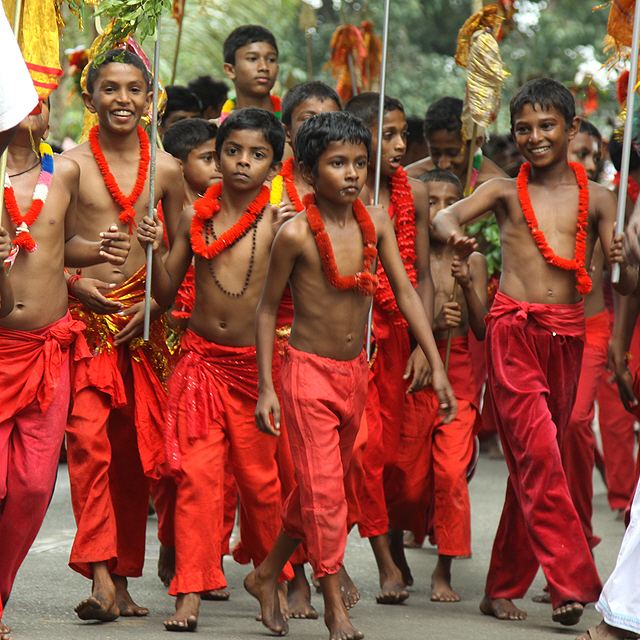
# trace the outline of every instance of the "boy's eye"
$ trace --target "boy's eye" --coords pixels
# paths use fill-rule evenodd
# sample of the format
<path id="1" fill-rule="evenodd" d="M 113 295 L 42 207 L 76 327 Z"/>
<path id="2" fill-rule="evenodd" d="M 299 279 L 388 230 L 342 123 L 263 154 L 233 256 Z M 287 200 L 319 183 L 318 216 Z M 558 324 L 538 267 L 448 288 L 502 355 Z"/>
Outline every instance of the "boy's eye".
<path id="1" fill-rule="evenodd" d="M 261 152 L 254 152 L 254 157 L 258 159 L 261 159 L 265 157 L 265 154 Z"/>
<path id="2" fill-rule="evenodd" d="M 234 155 L 238 153 L 238 151 L 237 149 L 233 147 L 229 147 L 226 151 L 229 155 Z"/>
<path id="3" fill-rule="evenodd" d="M 335 167 L 339 167 L 343 165 L 343 162 L 339 160 L 335 160 L 330 164 Z"/>
<path id="4" fill-rule="evenodd" d="M 356 164 L 356 165 L 358 168 L 362 168 L 366 166 L 368 164 L 363 160 L 359 160 Z"/>
<path id="5" fill-rule="evenodd" d="M 434 199 L 430 199 L 429 201 L 429 205 L 431 206 L 435 206 L 436 205 L 436 201 Z"/>

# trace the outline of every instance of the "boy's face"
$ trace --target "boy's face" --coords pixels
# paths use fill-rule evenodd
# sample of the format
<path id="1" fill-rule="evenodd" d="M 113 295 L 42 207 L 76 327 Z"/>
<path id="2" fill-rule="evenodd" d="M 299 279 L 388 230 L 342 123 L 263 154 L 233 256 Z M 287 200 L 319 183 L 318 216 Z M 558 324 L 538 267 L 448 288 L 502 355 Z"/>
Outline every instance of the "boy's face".
<path id="1" fill-rule="evenodd" d="M 305 164 L 300 165 L 302 174 L 306 182 L 313 186 L 316 193 L 326 200 L 339 204 L 352 204 L 358 197 L 366 181 L 368 160 L 366 146 L 362 143 L 355 143 L 344 141 L 332 141 L 318 160 L 318 170 L 316 175 Z"/>
<path id="2" fill-rule="evenodd" d="M 235 55 L 235 64 L 224 63 L 223 68 L 224 72 L 235 84 L 237 93 L 257 97 L 263 97 L 269 94 L 275 83 L 278 72 L 278 55 L 274 47 L 266 42 L 255 42 L 239 48 Z"/>
<path id="3" fill-rule="evenodd" d="M 133 65 L 116 62 L 112 62 L 99 68 L 93 89 L 93 93 L 83 92 L 83 99 L 86 107 L 92 113 L 96 113 L 101 126 L 120 133 L 126 133 L 135 130 L 141 118 L 148 109 L 153 95 L 148 89 L 142 71 Z"/>
<path id="4" fill-rule="evenodd" d="M 429 149 L 429 154 L 434 166 L 440 169 L 450 171 L 461 179 L 465 176 L 468 165 L 470 149 L 470 145 L 464 143 L 460 133 L 454 133 L 450 132 L 445 129 L 440 129 L 433 132 L 427 137 L 427 141 Z"/>
<path id="5" fill-rule="evenodd" d="M 394 174 L 401 165 L 401 160 L 406 150 L 406 140 L 408 128 L 405 115 L 401 110 L 394 110 L 385 113 L 383 117 L 383 126 L 381 148 L 381 171 L 382 175 L 389 176 Z M 378 147 L 377 132 L 377 125 L 372 131 L 372 152 L 370 162 L 370 169 L 375 170 L 376 157 Z"/>
<path id="6" fill-rule="evenodd" d="M 38 107 L 39 113 L 32 113 L 22 120 L 16 133 L 18 140 L 24 139 L 30 141 L 31 136 L 36 143 L 47 138 L 49 131 L 49 107 L 47 101 L 40 101 Z"/>
<path id="7" fill-rule="evenodd" d="M 429 181 L 428 186 L 429 190 L 430 222 L 433 222 L 436 214 L 440 211 L 453 204 L 461 199 L 461 195 L 457 186 L 449 182 Z"/>
<path id="8" fill-rule="evenodd" d="M 513 118 L 512 135 L 522 155 L 535 167 L 546 167 L 567 159 L 567 149 L 569 141 L 573 139 L 579 131 L 580 119 L 576 117 L 568 128 L 563 116 L 556 109 L 543 110 L 537 105 L 528 104 Z"/>
<path id="9" fill-rule="evenodd" d="M 300 103 L 293 111 L 291 115 L 291 127 L 285 125 L 285 129 L 287 137 L 286 139 L 295 153 L 295 137 L 300 127 L 304 121 L 311 117 L 320 113 L 339 111 L 338 107 L 333 100 L 327 98 L 323 100 L 317 97 L 312 96 Z"/>
<path id="10" fill-rule="evenodd" d="M 217 168 L 222 175 L 224 183 L 237 190 L 242 191 L 253 189 L 275 176 L 281 168 L 281 163 L 276 163 L 272 168 L 273 150 L 261 131 L 244 129 L 231 131 L 222 146 L 219 158 L 216 153 Z"/>
<path id="11" fill-rule="evenodd" d="M 587 131 L 581 131 L 569 142 L 568 153 L 568 160 L 583 165 L 589 179 L 596 180 L 597 171 L 601 158 L 601 142 L 597 137 L 589 135 Z"/>
<path id="12" fill-rule="evenodd" d="M 179 159 L 183 172 L 186 181 L 192 189 L 199 193 L 203 193 L 218 180 L 221 178 L 221 174 L 217 171 L 215 159 L 215 138 L 212 138 L 199 147 L 191 150 L 186 163 Z"/>

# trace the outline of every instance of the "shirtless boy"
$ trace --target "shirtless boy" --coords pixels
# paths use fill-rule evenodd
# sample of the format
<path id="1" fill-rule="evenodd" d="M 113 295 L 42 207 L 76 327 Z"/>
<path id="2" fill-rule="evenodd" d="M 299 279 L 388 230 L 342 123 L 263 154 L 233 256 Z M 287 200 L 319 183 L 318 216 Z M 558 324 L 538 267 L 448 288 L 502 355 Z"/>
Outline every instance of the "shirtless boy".
<path id="1" fill-rule="evenodd" d="M 349 113 L 322 113 L 306 121 L 297 133 L 295 145 L 305 180 L 313 186 L 316 194 L 305 199 L 306 211 L 284 224 L 274 242 L 266 283 L 257 314 L 256 333 L 260 381 L 256 421 L 261 432 L 278 435 L 280 427 L 280 408 L 274 385 L 271 365 L 278 307 L 288 281 L 294 298 L 295 317 L 282 365 L 282 398 L 298 485 L 283 508 L 283 528 L 264 563 L 244 580 L 246 589 L 260 601 L 263 623 L 276 634 L 283 635 L 289 630 L 278 601 L 278 576 L 302 539 L 306 538 L 309 560 L 321 584 L 325 605 L 325 621 L 332 640 L 353 640 L 364 636 L 352 626 L 341 596 L 338 570 L 342 566 L 347 534 L 347 507 L 343 483 L 364 408 L 369 371 L 363 347 L 368 310 L 378 282 L 370 267 L 378 253 L 410 327 L 425 352 L 433 371 L 433 383 L 448 421 L 454 418 L 456 405 L 437 352 L 422 302 L 410 283 L 396 245 L 393 227 L 386 211 L 377 208 L 370 211 L 357 199 L 365 180 L 371 151 L 371 133 L 361 120 Z"/>
<path id="2" fill-rule="evenodd" d="M 400 604 L 409 597 L 402 574 L 392 558 L 387 538 L 389 523 L 387 510 L 389 494 L 398 492 L 389 483 L 396 463 L 406 395 L 419 391 L 428 384 L 430 372 L 425 356 L 418 345 L 412 351 L 407 325 L 396 303 L 388 280 L 380 264 L 378 270 L 379 286 L 374 296 L 373 321 L 377 352 L 367 395 L 366 414 L 368 433 L 367 444 L 363 454 L 365 481 L 360 500 L 362 515 L 359 525 L 360 536 L 369 538 L 379 570 L 381 591 L 376 597 L 378 604 Z M 433 310 L 433 284 L 431 280 L 429 258 L 429 193 L 424 184 L 408 176 L 400 163 L 406 148 L 407 123 L 402 103 L 397 99 L 385 96 L 382 141 L 377 139 L 379 98 L 378 93 L 365 93 L 352 98 L 344 108 L 364 120 L 372 135 L 372 152 L 366 184 L 371 194 L 374 190 L 377 147 L 381 144 L 380 206 L 386 210 L 393 224 L 405 268 L 430 317 Z"/>
<path id="3" fill-rule="evenodd" d="M 140 576 L 143 568 L 150 477 L 157 477 L 157 469 L 164 459 L 162 434 L 165 393 L 162 382 L 168 373 L 168 352 L 165 341 L 166 325 L 162 318 L 152 324 L 150 343 L 145 343 L 138 337 L 143 325 L 144 303 L 145 253 L 137 242 L 121 267 L 102 265 L 85 269 L 82 277 L 74 282 L 72 293 L 84 303 L 73 303 L 73 315 L 88 325 L 85 334 L 94 357 L 75 371 L 72 410 L 66 434 L 73 507 L 78 527 L 69 566 L 93 581 L 92 596 L 78 605 L 76 612 L 81 619 L 113 620 L 120 615 L 146 615 L 148 610 L 135 604 L 127 592 L 127 577 Z M 141 59 L 131 52 L 116 50 L 107 53 L 103 62 L 89 69 L 84 99 L 87 109 L 98 116 L 99 125 L 91 131 L 90 140 L 66 153 L 80 165 L 78 232 L 91 241 L 106 226 L 115 224 L 119 230 L 130 233 L 148 209 L 148 138 L 138 124 L 150 103 L 149 76 Z M 171 239 L 183 204 L 183 181 L 179 165 L 169 154 L 158 151 L 154 202 L 161 202 Z M 155 318 L 163 311 L 155 306 Z"/>
<path id="4" fill-rule="evenodd" d="M 602 587 L 584 534 L 570 497 L 561 460 L 561 442 L 574 403 L 584 342 L 585 326 L 582 296 L 592 287 L 587 271 L 596 239 L 609 249 L 614 234 L 615 196 L 605 188 L 588 181 L 582 165 L 568 165 L 567 146 L 580 129 L 572 94 L 561 84 L 545 77 L 526 83 L 511 100 L 512 135 L 526 161 L 518 179 L 495 179 L 481 186 L 469 197 L 436 214 L 433 225 L 438 239 L 451 242 L 461 258 L 473 252 L 475 241 L 463 235 L 462 226 L 489 210 L 494 210 L 501 232 L 503 272 L 498 293 L 488 318 L 486 342 L 490 394 L 510 474 L 501 522 L 497 533 L 481 612 L 502 619 L 524 619 L 527 614 L 512 603 L 513 598 L 523 598 L 541 564 L 549 584 L 554 621 L 569 625 L 578 623 L 585 603 L 596 601 Z M 622 262 L 621 293 L 634 289 L 637 273 Z"/>
<path id="5" fill-rule="evenodd" d="M 196 300 L 182 344 L 182 356 L 169 380 L 166 437 L 168 464 L 178 474 L 175 519 L 176 567 L 169 593 L 176 596 L 176 614 L 164 623 L 168 632 L 196 629 L 201 592 L 226 588 L 220 562 L 222 530 L 224 470 L 227 450 L 240 495 L 241 507 L 240 525 L 243 548 L 249 553 L 256 567 L 264 560 L 280 529 L 282 500 L 276 457 L 276 441 L 265 434 L 256 434 L 253 416 L 258 395 L 258 376 L 255 349 L 255 312 L 262 290 L 274 234 L 277 210 L 269 205 L 269 189 L 263 183 L 278 173 L 286 134 L 275 116 L 261 109 L 247 108 L 233 113 L 220 127 L 216 143 L 216 161 L 224 179 L 182 214 L 177 236 L 165 263 L 159 255 L 158 226 L 147 217 L 137 233 L 141 244 L 154 243 L 152 292 L 160 305 L 171 303 L 191 261 L 195 258 Z"/>
<path id="6" fill-rule="evenodd" d="M 70 364 L 74 359 L 91 358 L 82 334 L 85 325 L 72 319 L 68 312 L 68 298 L 64 270 L 64 262 L 79 267 L 107 261 L 112 265 L 120 265 L 125 261 L 130 245 L 128 235 L 109 229 L 108 222 L 96 242 L 87 242 L 75 234 L 79 170 L 76 162 L 61 156 L 53 156 L 51 148 L 41 141 L 48 133 L 49 106 L 41 101 L 39 112 L 29 116 L 20 123 L 8 151 L 7 175 L 0 233 L 0 257 L 9 261 L 0 270 L 0 491 L 0 620 L 18 570 L 41 526 L 54 486 L 60 448 L 64 434 L 70 397 Z M 6 639 L 10 630 L 0 622 L 0 638 Z M 5 266 L 11 266 L 10 278 L 6 276 Z"/>

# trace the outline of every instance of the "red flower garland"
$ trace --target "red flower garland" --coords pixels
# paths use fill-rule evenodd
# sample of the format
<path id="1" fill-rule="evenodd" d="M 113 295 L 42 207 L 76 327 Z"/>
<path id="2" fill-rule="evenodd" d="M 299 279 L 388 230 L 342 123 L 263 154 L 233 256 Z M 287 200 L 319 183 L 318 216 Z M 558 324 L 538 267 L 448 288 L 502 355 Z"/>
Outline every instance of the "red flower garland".
<path id="1" fill-rule="evenodd" d="M 588 223 L 589 201 L 588 179 L 584 167 L 578 163 L 568 162 L 576 176 L 579 192 L 579 203 L 577 227 L 575 254 L 574 259 L 561 258 L 548 246 L 544 233 L 538 228 L 538 224 L 528 192 L 528 180 L 531 169 L 531 164 L 527 162 L 521 166 L 517 180 L 517 188 L 519 200 L 526 220 L 532 232 L 533 237 L 547 263 L 562 269 L 576 272 L 576 287 L 579 293 L 586 295 L 591 291 L 592 283 L 585 266 L 586 239 L 586 228 Z"/>
<path id="2" fill-rule="evenodd" d="M 90 147 L 103 177 L 106 186 L 113 198 L 122 210 L 118 217 L 121 222 L 129 225 L 129 233 L 133 235 L 133 229 L 136 225 L 135 220 L 136 213 L 133 207 L 143 190 L 145 183 L 150 160 L 150 146 L 148 138 L 141 126 L 136 127 L 140 144 L 140 160 L 136 182 L 132 191 L 128 197 L 123 194 L 109 168 L 108 164 L 100 146 L 98 135 L 100 126 L 96 125 L 91 130 L 89 136 Z"/>
<path id="3" fill-rule="evenodd" d="M 417 286 L 417 273 L 415 267 L 416 254 L 415 249 L 415 241 L 417 233 L 415 223 L 415 206 L 406 171 L 400 166 L 390 179 L 392 208 L 389 213 L 395 216 L 394 226 L 399 250 L 407 274 L 414 288 Z M 375 299 L 376 303 L 385 311 L 394 316 L 394 322 L 407 327 L 406 321 L 399 311 L 395 298 L 388 279 L 381 264 L 378 264 L 377 273 L 379 284 Z"/>
<path id="4" fill-rule="evenodd" d="M 371 265 L 377 256 L 377 239 L 375 227 L 364 204 L 358 198 L 353 205 L 353 213 L 361 229 L 364 245 L 364 265 L 362 271 L 350 276 L 340 276 L 337 267 L 330 239 L 326 231 L 319 211 L 315 203 L 315 193 L 304 195 L 303 201 L 310 227 L 314 235 L 326 277 L 331 285 L 338 290 L 348 290 L 357 289 L 362 295 L 369 296 L 375 294 L 378 284 L 378 277 L 370 272 Z"/>
<path id="5" fill-rule="evenodd" d="M 204 224 L 206 220 L 213 218 L 220 209 L 220 203 L 219 199 L 222 192 L 222 181 L 208 188 L 203 197 L 194 202 L 194 214 L 191 225 L 191 245 L 194 253 L 206 259 L 210 259 L 221 253 L 225 248 L 230 247 L 240 240 L 251 228 L 269 201 L 270 191 L 268 187 L 263 185 L 259 194 L 236 223 L 209 245 L 205 243 L 203 236 Z"/>
<path id="6" fill-rule="evenodd" d="M 299 214 L 305 207 L 300 199 L 295 185 L 293 173 L 293 165 L 294 159 L 290 158 L 283 162 L 283 166 L 280 175 L 282 176 L 284 185 L 290 200 Z"/>

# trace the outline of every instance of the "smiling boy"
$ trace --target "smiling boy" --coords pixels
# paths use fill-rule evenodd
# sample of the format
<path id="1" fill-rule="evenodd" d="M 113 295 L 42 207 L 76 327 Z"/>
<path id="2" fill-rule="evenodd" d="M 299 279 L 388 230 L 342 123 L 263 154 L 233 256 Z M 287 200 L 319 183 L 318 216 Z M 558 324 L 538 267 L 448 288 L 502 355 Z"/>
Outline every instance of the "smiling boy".
<path id="1" fill-rule="evenodd" d="M 487 319 L 486 348 L 490 395 L 510 474 L 504 508 L 495 541 L 481 612 L 502 619 L 521 620 L 527 616 L 511 600 L 524 597 L 541 564 L 548 580 L 554 620 L 568 626 L 579 622 L 585 604 L 597 600 L 601 585 L 579 518 L 571 501 L 561 460 L 561 444 L 575 398 L 585 335 L 583 296 L 592 286 L 587 272 L 596 238 L 608 249 L 613 239 L 616 205 L 613 193 L 589 181 L 582 165 L 567 163 L 567 145 L 580 129 L 572 94 L 561 83 L 543 77 L 526 83 L 511 100 L 512 135 L 526 161 L 517 180 L 499 178 L 482 185 L 469 197 L 436 214 L 433 224 L 438 239 L 452 243 L 461 258 L 472 253 L 476 241 L 465 236 L 461 227 L 489 210 L 494 211 L 501 233 L 503 272 L 498 293 Z M 638 273 L 622 263 L 619 291 L 626 293 L 634 288 Z"/>

